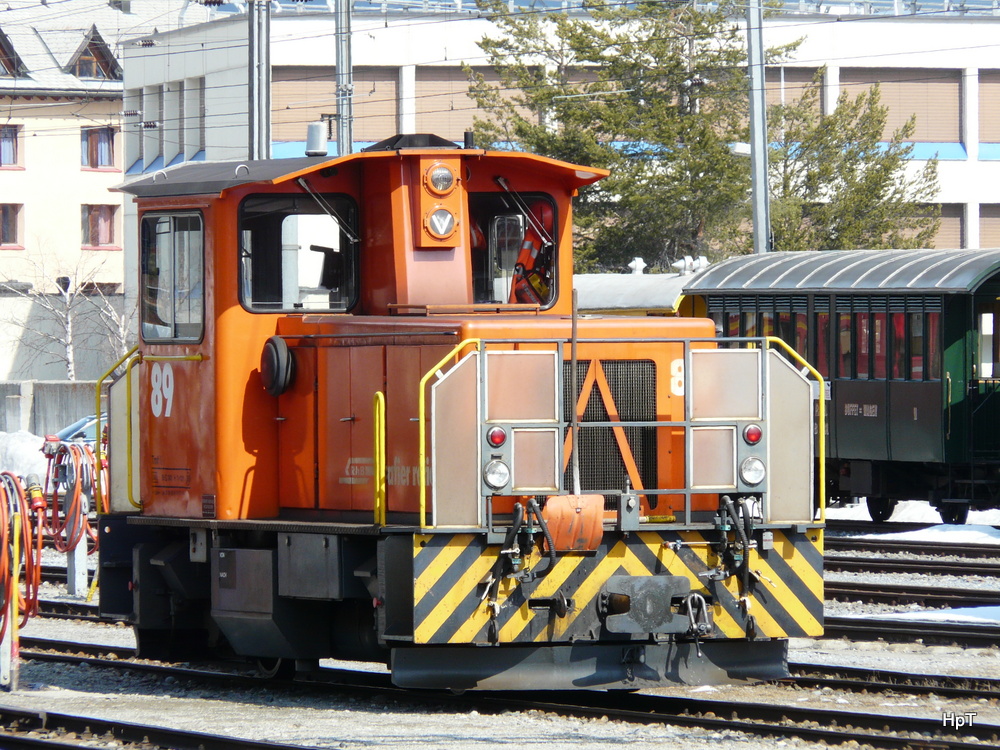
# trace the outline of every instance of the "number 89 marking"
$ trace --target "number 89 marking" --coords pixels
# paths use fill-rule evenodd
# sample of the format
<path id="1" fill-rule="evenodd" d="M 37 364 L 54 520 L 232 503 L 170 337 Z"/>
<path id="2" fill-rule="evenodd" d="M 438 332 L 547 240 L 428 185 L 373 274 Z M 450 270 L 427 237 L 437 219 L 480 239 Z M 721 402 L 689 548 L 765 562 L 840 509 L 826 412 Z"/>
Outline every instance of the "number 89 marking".
<path id="1" fill-rule="evenodd" d="M 174 378 L 170 363 L 164 363 L 161 368 L 160 363 L 153 362 L 151 367 L 150 380 L 151 391 L 150 398 L 150 406 L 154 417 L 170 417 L 172 409 Z"/>

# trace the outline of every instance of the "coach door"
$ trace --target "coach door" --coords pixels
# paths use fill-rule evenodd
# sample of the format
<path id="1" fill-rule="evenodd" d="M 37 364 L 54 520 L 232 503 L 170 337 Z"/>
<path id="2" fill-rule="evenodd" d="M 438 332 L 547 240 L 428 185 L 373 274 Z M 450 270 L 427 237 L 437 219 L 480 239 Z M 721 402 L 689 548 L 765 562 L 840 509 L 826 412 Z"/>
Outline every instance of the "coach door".
<path id="1" fill-rule="evenodd" d="M 942 362 L 939 297 L 890 298 L 887 320 L 888 359 L 887 368 L 890 459 L 894 461 L 931 462 L 944 460 L 944 437 L 946 429 L 947 408 L 943 408 Z"/>
<path id="2" fill-rule="evenodd" d="M 997 426 L 1000 415 L 1000 340 L 1000 303 L 993 294 L 984 299 L 976 297 L 974 315 L 974 339 L 972 373 L 969 387 L 971 419 L 971 433 L 969 437 L 969 456 L 974 459 L 993 459 L 1000 456 L 1000 431 Z"/>

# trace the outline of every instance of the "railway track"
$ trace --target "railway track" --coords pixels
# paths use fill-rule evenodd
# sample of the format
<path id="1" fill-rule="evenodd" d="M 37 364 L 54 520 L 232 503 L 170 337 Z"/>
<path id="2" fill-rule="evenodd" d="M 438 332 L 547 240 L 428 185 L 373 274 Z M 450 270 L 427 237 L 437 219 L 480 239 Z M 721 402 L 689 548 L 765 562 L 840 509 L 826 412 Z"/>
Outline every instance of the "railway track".
<path id="1" fill-rule="evenodd" d="M 954 588 L 942 586 L 926 586 L 911 584 L 896 585 L 883 583 L 831 581 L 827 580 L 823 585 L 826 600 L 878 603 L 901 605 L 918 604 L 928 608 L 991 606 L 1000 605 L 1000 591 L 965 588 Z"/>
<path id="2" fill-rule="evenodd" d="M 856 692 L 885 692 L 924 695 L 930 692 L 945 698 L 960 699 L 1000 698 L 1000 679 L 979 677 L 958 677 L 942 675 L 925 675 L 905 672 L 832 665 L 790 662 L 788 667 L 793 676 L 781 682 L 804 688 L 825 688 Z M 39 638 L 22 638 L 22 658 L 44 661 L 65 661 L 69 655 L 99 666 L 104 661 L 113 660 L 120 667 L 134 659 L 134 650 L 130 648 L 52 640 Z M 342 683 L 347 676 L 356 681 L 359 674 L 370 674 L 369 686 L 389 686 L 388 681 L 376 673 L 364 673 L 327 669 L 324 673 L 324 680 L 336 684 Z M 172 666 L 160 666 L 143 662 L 137 669 L 149 672 L 201 678 L 204 673 L 200 670 L 184 671 Z M 248 686 L 260 685 L 259 677 L 241 677 L 233 675 L 232 679 Z"/>
<path id="3" fill-rule="evenodd" d="M 906 672 L 852 667 L 840 665 L 823 665 L 790 662 L 788 667 L 793 676 L 786 681 L 802 688 L 829 688 L 833 690 L 856 692 L 881 692 L 914 695 L 926 695 L 930 693 L 943 698 L 975 700 L 1000 697 L 1000 679 L 995 678 L 924 675 Z"/>
<path id="4" fill-rule="evenodd" d="M 889 558 L 873 558 L 869 556 L 851 556 L 839 555 L 827 555 L 824 561 L 824 570 L 838 572 L 922 574 L 973 577 L 1000 578 L 1000 562 L 963 561 L 959 562 L 939 560 L 931 558 L 911 559 Z"/>
<path id="5" fill-rule="evenodd" d="M 36 712 L 0 705 L 0 746 L 7 750 L 80 747 L 76 740 L 115 743 L 104 746 L 121 748 L 124 743 L 145 750 L 160 748 L 175 750 L 303 750 L 303 746 L 241 739 L 206 733 L 172 729 L 155 725 L 103 720 L 92 717 L 42 711 Z"/>
<path id="6" fill-rule="evenodd" d="M 834 744 L 857 743 L 879 748 L 925 748 L 966 750 L 997 746 L 1000 726 L 984 724 L 962 728 L 961 737 L 950 734 L 939 719 L 822 709 L 793 705 L 735 702 L 661 694 L 582 691 L 538 694 L 492 693 L 455 696 L 440 693 L 403 691 L 391 685 L 387 674 L 341 670 L 321 670 L 309 683 L 269 681 L 274 690 L 290 689 L 341 692 L 347 690 L 352 696 L 366 698 L 391 696 L 396 701 L 431 703 L 441 706 L 493 713 L 507 711 L 538 710 L 576 717 L 607 717 L 614 720 L 647 724 L 663 723 L 772 737 L 797 737 L 801 740 Z M 195 748 L 219 750 L 234 748 L 292 748 L 296 745 L 262 744 L 202 733 L 183 732 L 141 725 L 26 711 L 0 710 L 0 722 L 7 727 L 32 727 L 35 732 L 61 727 L 67 732 L 132 742 L 148 741 L 144 747 Z M 261 686 L 261 680 L 232 674 L 185 669 L 162 665 L 120 661 L 121 650 L 97 647 L 98 656 L 85 656 L 78 653 L 90 649 L 82 644 L 61 644 L 41 641 L 25 648 L 24 657 L 70 660 L 106 668 L 140 670 L 200 683 Z M 816 685 L 817 676 L 798 676 L 799 685 Z M 71 656 L 52 652 L 61 648 L 74 652 Z M 2 747 L 22 747 L 8 742 L 3 735 Z M 859 689 L 861 682 L 856 678 L 849 689 Z M 899 675 L 888 679 L 904 681 Z M 901 687 L 893 684 L 888 689 L 897 690 Z"/>
<path id="7" fill-rule="evenodd" d="M 915 531 L 919 531 L 934 527 L 939 524 L 918 522 L 896 522 L 878 523 L 869 521 L 850 519 L 827 519 L 826 524 L 827 531 L 873 534 L 880 534 Z"/>
<path id="8" fill-rule="evenodd" d="M 825 536 L 824 547 L 828 550 L 875 553 L 910 553 L 925 556 L 937 555 L 942 556 L 956 556 L 968 558 L 1000 559 L 1000 545 L 974 544 L 963 545 L 952 543 L 890 539 Z"/>
<path id="9" fill-rule="evenodd" d="M 964 647 L 989 647 L 1000 643 L 1000 623 L 985 623 L 965 622 L 961 623 L 918 620 L 896 620 L 885 618 L 854 618 L 826 616 L 824 624 L 826 638 L 844 638 L 863 641 L 918 642 L 926 644 L 954 644 Z"/>

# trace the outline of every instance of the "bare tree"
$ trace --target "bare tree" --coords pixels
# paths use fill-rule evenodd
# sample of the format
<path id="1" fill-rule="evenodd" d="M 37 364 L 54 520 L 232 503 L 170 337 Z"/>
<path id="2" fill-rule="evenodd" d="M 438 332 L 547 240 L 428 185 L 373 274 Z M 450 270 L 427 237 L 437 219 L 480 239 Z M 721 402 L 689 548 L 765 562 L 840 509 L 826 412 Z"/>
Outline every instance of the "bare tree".
<path id="1" fill-rule="evenodd" d="M 9 305 L 0 314 L 0 324 L 18 333 L 18 346 L 27 353 L 24 365 L 63 363 L 67 380 L 77 380 L 80 352 L 96 351 L 110 362 L 122 355 L 130 346 L 134 305 L 131 310 L 110 289 L 118 285 L 96 281 L 103 264 L 88 264 L 83 258 L 72 271 L 62 268 L 50 274 L 41 260 L 24 259 L 31 267 L 30 276 L 36 283 L 7 279 L 0 280 L 0 295 L 23 300 L 20 312 Z"/>

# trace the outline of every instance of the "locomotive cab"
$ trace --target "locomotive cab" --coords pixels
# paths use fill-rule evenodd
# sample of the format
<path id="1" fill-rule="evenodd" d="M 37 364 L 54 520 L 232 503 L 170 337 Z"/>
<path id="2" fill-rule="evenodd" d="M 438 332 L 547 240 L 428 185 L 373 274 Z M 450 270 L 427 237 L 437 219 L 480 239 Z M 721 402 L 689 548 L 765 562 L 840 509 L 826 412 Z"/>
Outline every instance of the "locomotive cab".
<path id="1" fill-rule="evenodd" d="M 612 688 L 766 678 L 784 674 L 784 637 L 822 632 L 821 515 L 817 519 L 810 457 L 814 432 L 809 381 L 763 341 L 756 351 L 718 348 L 711 319 L 628 320 L 575 315 L 572 303 L 572 197 L 607 173 L 528 154 L 462 148 L 433 136 L 400 136 L 348 157 L 182 165 L 123 186 L 139 202 L 141 344 L 112 387 L 111 514 L 102 525 L 102 609 L 131 621 L 144 654 L 176 656 L 195 646 L 302 665 L 329 657 L 386 661 L 400 686 L 462 688 Z"/>

